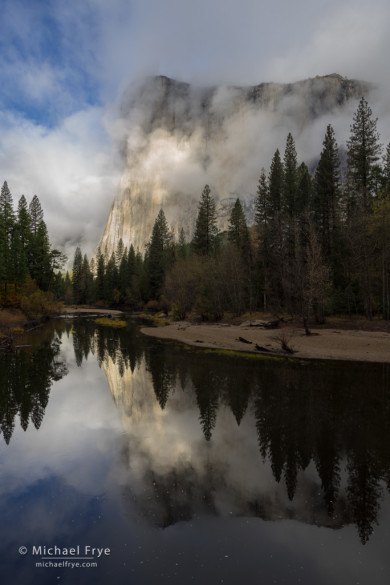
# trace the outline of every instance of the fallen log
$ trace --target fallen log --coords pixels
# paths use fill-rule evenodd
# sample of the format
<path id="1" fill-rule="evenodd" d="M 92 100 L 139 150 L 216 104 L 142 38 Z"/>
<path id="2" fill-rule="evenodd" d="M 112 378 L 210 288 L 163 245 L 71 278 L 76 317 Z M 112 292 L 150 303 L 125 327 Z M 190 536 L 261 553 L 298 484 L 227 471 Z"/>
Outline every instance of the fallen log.
<path id="1" fill-rule="evenodd" d="M 258 351 L 266 352 L 270 352 L 270 350 L 262 346 L 260 346 L 257 344 L 256 343 L 255 348 Z"/>

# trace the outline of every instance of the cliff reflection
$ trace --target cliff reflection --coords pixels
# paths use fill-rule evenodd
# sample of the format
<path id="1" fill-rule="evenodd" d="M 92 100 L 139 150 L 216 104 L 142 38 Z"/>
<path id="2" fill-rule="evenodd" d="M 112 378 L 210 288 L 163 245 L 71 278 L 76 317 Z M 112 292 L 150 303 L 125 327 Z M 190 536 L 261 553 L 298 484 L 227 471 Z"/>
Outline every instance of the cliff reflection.
<path id="1" fill-rule="evenodd" d="M 63 326 L 52 326 L 40 331 L 33 339 L 34 345 L 16 354 L 0 355 L 0 431 L 6 443 L 9 444 L 15 427 L 15 418 L 19 415 L 21 428 L 27 430 L 30 420 L 37 430 L 41 425 L 49 398 L 50 389 L 53 382 L 60 379 L 67 374 L 67 367 L 60 355 L 61 338 Z"/>
<path id="2" fill-rule="evenodd" d="M 367 542 L 378 519 L 382 499 L 390 487 L 390 397 L 388 365 L 331 362 L 306 364 L 251 360 L 186 350 L 142 338 L 128 330 L 108 330 L 86 322 L 79 324 L 74 334 L 75 353 L 79 364 L 92 351 L 104 369 L 128 438 L 126 494 L 154 525 L 166 526 L 204 514 L 256 515 L 265 519 L 291 518 L 310 523 L 337 528 L 349 523 L 355 523 L 362 543 Z"/>

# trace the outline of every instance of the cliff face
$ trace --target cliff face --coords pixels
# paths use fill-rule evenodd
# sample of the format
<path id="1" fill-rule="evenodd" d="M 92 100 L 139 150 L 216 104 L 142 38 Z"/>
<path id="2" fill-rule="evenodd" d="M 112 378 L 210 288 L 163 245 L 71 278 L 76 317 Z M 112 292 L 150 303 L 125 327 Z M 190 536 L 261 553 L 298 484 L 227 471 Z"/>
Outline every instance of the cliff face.
<path id="1" fill-rule="evenodd" d="M 192 235 L 198 202 L 204 185 L 208 183 L 217 202 L 220 228 L 226 227 L 232 201 L 240 197 L 250 221 L 259 174 L 262 167 L 268 168 L 276 147 L 283 151 L 287 134 L 291 132 L 296 141 L 299 159 L 309 163 L 319 155 L 327 123 L 333 123 L 337 134 L 337 122 L 348 114 L 350 123 L 356 100 L 369 91 L 367 84 L 334 74 L 291 84 L 264 83 L 251 87 L 219 87 L 199 88 L 164 77 L 151 78 L 136 86 L 129 88 L 122 101 L 120 127 L 123 170 L 117 195 L 113 203 L 104 233 L 99 245 L 106 256 L 111 256 L 121 237 L 125 246 L 133 245 L 142 251 L 151 234 L 154 221 L 159 209 L 163 208 L 169 222 L 176 232 L 183 227 L 188 237 Z"/>

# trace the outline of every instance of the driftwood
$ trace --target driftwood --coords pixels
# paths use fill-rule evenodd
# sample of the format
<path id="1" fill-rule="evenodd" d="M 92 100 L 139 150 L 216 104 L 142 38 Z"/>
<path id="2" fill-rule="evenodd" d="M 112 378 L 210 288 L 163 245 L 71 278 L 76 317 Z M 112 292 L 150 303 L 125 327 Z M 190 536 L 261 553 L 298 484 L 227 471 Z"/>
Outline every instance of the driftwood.
<path id="1" fill-rule="evenodd" d="M 262 346 L 260 346 L 257 344 L 256 343 L 255 348 L 258 351 L 266 352 L 270 352 L 270 350 Z"/>
<path id="2" fill-rule="evenodd" d="M 270 329 L 277 328 L 282 320 L 280 319 L 274 319 L 269 321 L 259 320 L 246 321 L 242 323 L 241 322 L 241 327 L 252 327 Z"/>
<path id="3" fill-rule="evenodd" d="M 248 344 L 252 344 L 252 342 L 247 340 L 244 338 L 242 337 L 240 337 L 237 339 L 241 342 Z"/>

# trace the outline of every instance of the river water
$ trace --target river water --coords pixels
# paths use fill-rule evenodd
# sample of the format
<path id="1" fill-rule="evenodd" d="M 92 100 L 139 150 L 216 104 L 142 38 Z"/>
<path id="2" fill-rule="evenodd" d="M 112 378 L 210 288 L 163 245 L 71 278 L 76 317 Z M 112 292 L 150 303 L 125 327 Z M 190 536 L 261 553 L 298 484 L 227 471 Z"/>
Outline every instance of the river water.
<path id="1" fill-rule="evenodd" d="M 213 352 L 191 350 L 142 336 L 130 318 L 126 329 L 116 330 L 97 326 L 91 319 L 55 320 L 22 341 L 30 346 L 0 357 L 0 433 L 1 585 L 74 585 L 235 584 L 386 585 L 390 582 L 390 497 L 390 365 L 337 362 L 308 362 L 232 357 Z"/>

